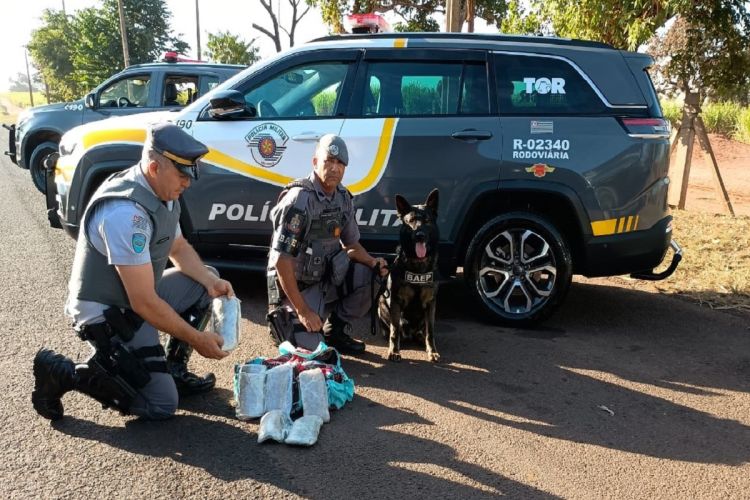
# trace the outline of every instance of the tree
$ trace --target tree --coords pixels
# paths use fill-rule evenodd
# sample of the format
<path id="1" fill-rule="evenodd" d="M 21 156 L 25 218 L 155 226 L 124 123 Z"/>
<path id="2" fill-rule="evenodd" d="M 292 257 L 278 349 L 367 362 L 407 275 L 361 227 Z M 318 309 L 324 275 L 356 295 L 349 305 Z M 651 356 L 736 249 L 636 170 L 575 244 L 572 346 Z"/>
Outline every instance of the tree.
<path id="1" fill-rule="evenodd" d="M 80 96 L 84 91 L 70 76 L 73 72 L 73 66 L 71 53 L 76 39 L 70 18 L 61 11 L 46 9 L 42 15 L 42 27 L 32 31 L 28 48 L 31 57 L 49 87 L 49 98 L 56 101 L 65 100 L 72 100 Z"/>
<path id="2" fill-rule="evenodd" d="M 237 35 L 232 35 L 227 31 L 216 34 L 208 34 L 207 50 L 204 53 L 209 60 L 216 62 L 230 64 L 240 64 L 248 66 L 259 60 L 259 48 L 254 46 L 255 38 L 249 42 L 245 42 Z"/>
<path id="3" fill-rule="evenodd" d="M 26 73 L 18 72 L 15 77 L 9 78 L 9 90 L 15 92 L 28 92 L 29 85 L 29 81 L 28 77 Z M 40 81 L 37 74 L 32 74 L 32 90 L 37 91 L 41 91 Z"/>
<path id="4" fill-rule="evenodd" d="M 656 60 L 659 79 L 665 93 L 681 92 L 685 95 L 697 92 L 699 104 L 707 97 L 735 101 L 747 106 L 750 83 L 750 17 L 743 2 L 713 2 L 705 1 L 695 3 L 679 15 L 664 34 L 655 36 L 649 41 L 648 51 Z"/>
<path id="5" fill-rule="evenodd" d="M 309 4 L 320 8 L 324 22 L 329 26 L 334 33 L 344 33 L 343 15 L 348 14 L 356 14 L 377 12 L 382 13 L 392 12 L 404 21 L 394 24 L 395 31 L 439 31 L 439 25 L 431 16 L 435 13 L 445 13 L 445 0 L 308 0 Z M 506 13 L 506 2 L 502 0 L 475 0 L 474 9 L 476 17 L 484 19 L 488 24 L 499 26 Z M 461 9 L 460 18 L 465 20 L 467 9 L 467 0 L 461 0 Z"/>
<path id="6" fill-rule="evenodd" d="M 32 58 L 49 86 L 51 97 L 56 100 L 70 100 L 78 98 L 105 79 L 124 67 L 122 51 L 117 0 L 103 0 L 102 8 L 94 7 L 81 10 L 69 17 L 61 11 L 45 10 L 42 17 L 43 26 L 32 32 L 29 48 Z M 131 64 L 155 61 L 166 50 L 187 51 L 189 45 L 173 35 L 169 23 L 171 14 L 163 0 L 124 0 Z"/>
<path id="7" fill-rule="evenodd" d="M 300 13 L 300 6 L 303 0 L 287 0 L 292 10 L 290 29 L 288 30 L 280 23 L 278 18 L 280 10 L 279 3 L 275 12 L 272 5 L 272 0 L 259 0 L 261 4 L 266 11 L 271 21 L 273 31 L 270 31 L 256 23 L 252 23 L 252 27 L 270 38 L 274 43 L 277 53 L 282 50 L 280 31 L 284 31 L 288 37 L 289 47 L 293 47 L 295 42 L 295 33 L 298 22 L 310 11 L 310 5 L 307 5 Z"/>

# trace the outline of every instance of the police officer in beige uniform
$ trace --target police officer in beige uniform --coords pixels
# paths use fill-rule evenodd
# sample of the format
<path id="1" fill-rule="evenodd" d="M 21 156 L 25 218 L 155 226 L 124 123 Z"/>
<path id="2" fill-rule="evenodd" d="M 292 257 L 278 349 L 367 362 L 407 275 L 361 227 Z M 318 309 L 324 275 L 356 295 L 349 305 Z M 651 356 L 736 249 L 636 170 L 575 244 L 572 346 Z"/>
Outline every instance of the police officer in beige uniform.
<path id="1" fill-rule="evenodd" d="M 273 320 L 271 329 L 277 341 L 289 340 L 302 347 L 314 349 L 320 337 L 328 344 L 343 352 L 358 353 L 365 351 L 365 343 L 350 337 L 352 320 L 364 316 L 371 307 L 371 283 L 374 269 L 379 265 L 381 277 L 387 275 L 387 264 L 384 259 L 371 256 L 359 242 L 360 235 L 354 214 L 351 194 L 341 184 L 348 161 L 347 146 L 339 136 L 328 134 L 320 138 L 312 160 L 313 170 L 309 177 L 292 182 L 281 195 L 279 201 L 271 213 L 274 229 L 268 266 L 269 304 L 279 306 L 293 313 L 293 322 L 299 325 L 291 336 L 275 329 Z"/>
<path id="2" fill-rule="evenodd" d="M 180 210 L 179 197 L 199 175 L 197 161 L 209 150 L 174 124 L 155 125 L 149 132 L 140 163 L 107 179 L 95 192 L 83 217 L 76 250 L 65 311 L 72 319 L 78 336 L 92 345 L 94 353 L 86 362 L 76 365 L 71 360 L 48 349 L 40 349 L 34 360 L 35 388 L 32 395 L 33 408 L 44 417 L 55 421 L 63 417 L 62 395 L 71 390 L 77 390 L 125 414 L 134 414 L 151 420 L 171 417 L 177 409 L 178 396 L 211 390 L 216 382 L 213 374 L 201 377 L 187 371 L 187 362 L 193 348 L 206 358 L 220 359 L 228 355 L 221 350 L 222 340 L 218 333 L 202 331 L 208 316 L 211 297 L 234 294 L 231 283 L 219 278 L 215 269 L 204 266 L 196 252 L 182 235 L 179 226 Z M 170 334 L 166 352 L 160 344 L 157 329 Z M 168 259 L 175 267 L 165 271 Z"/>

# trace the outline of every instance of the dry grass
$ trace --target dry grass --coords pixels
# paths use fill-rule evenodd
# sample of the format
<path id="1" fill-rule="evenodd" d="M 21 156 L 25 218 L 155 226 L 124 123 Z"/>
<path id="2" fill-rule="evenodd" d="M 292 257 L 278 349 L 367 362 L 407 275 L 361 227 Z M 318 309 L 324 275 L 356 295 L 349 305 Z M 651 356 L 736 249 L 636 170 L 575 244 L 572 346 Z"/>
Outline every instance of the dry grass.
<path id="1" fill-rule="evenodd" d="M 674 237 L 683 249 L 683 260 L 673 275 L 666 280 L 655 282 L 655 288 L 664 293 L 677 294 L 713 309 L 729 309 L 750 312 L 750 217 L 737 217 L 676 210 L 672 212 L 674 217 Z"/>

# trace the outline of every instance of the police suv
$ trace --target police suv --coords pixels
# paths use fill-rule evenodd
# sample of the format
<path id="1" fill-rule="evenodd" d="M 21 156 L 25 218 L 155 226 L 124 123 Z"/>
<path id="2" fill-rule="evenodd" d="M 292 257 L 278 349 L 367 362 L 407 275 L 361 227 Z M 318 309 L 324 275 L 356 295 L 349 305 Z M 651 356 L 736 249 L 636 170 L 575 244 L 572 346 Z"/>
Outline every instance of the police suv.
<path id="1" fill-rule="evenodd" d="M 82 124 L 107 118 L 154 111 L 159 109 L 172 110 L 180 109 L 246 67 L 241 65 L 209 64 L 185 60 L 172 51 L 164 54 L 163 62 L 133 65 L 109 78 L 81 100 L 35 107 L 20 113 L 16 126 L 6 126 L 9 131 L 9 150 L 6 155 L 21 168 L 29 169 L 33 183 L 43 193 L 46 186 L 44 160 L 50 154 L 57 151 L 61 136 L 69 129 Z"/>
<path id="2" fill-rule="evenodd" d="M 394 198 L 396 192 L 413 201 L 424 199 L 432 188 L 440 188 L 440 268 L 446 277 L 462 268 L 469 289 L 482 310 L 492 318 L 511 325 L 527 325 L 547 317 L 564 298 L 573 274 L 604 276 L 632 273 L 641 279 L 662 279 L 672 274 L 680 258 L 679 248 L 672 240 L 672 218 L 667 207 L 669 131 L 647 71 L 653 60 L 648 55 L 618 50 L 601 43 L 550 38 L 468 34 L 412 33 L 408 34 L 346 35 L 323 38 L 257 63 L 177 113 L 142 115 L 84 125 L 67 132 L 60 145 L 61 157 L 49 179 L 48 207 L 51 222 L 75 236 L 89 198 L 105 177 L 138 161 L 148 122 L 171 120 L 210 147 L 199 180 L 182 196 L 182 230 L 207 261 L 220 265 L 264 266 L 271 233 L 269 212 L 284 184 L 309 174 L 315 142 L 325 133 L 336 133 L 347 141 L 350 159 L 343 182 L 355 196 L 356 217 L 366 249 L 377 253 L 394 254 L 399 227 Z M 655 272 L 671 245 L 675 252 L 668 270 Z"/>

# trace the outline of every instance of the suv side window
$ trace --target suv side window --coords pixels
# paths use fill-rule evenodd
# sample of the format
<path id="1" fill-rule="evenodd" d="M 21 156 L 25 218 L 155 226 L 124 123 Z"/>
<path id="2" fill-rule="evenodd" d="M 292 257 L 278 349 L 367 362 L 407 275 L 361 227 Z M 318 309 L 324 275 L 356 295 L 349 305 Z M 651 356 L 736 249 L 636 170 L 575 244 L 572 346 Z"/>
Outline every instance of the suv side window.
<path id="1" fill-rule="evenodd" d="M 194 101 L 197 96 L 198 90 L 198 77 L 191 75 L 179 75 L 169 74 L 165 76 L 165 83 L 162 98 L 162 106 L 184 106 Z"/>
<path id="2" fill-rule="evenodd" d="M 418 116 L 472 114 L 489 114 L 489 107 L 486 69 L 483 63 L 441 62 L 418 62 L 394 61 L 392 62 L 373 62 L 368 65 L 366 77 L 366 88 L 362 108 L 362 116 Z"/>
<path id="3" fill-rule="evenodd" d="M 572 65 L 561 59 L 547 57 L 497 54 L 495 58 L 496 86 L 499 113 L 506 114 L 541 115 L 598 114 L 606 111 L 606 107 L 590 85 Z"/>
<path id="4" fill-rule="evenodd" d="M 341 88 L 348 72 L 349 64 L 340 62 L 315 62 L 294 67 L 276 75 L 270 79 L 244 93 L 246 103 L 256 108 L 260 117 L 294 118 L 299 117 L 330 117 L 334 115 Z"/>
<path id="5" fill-rule="evenodd" d="M 147 75 L 137 75 L 118 80 L 105 88 L 101 91 L 99 99 L 99 107 L 147 107 L 149 94 L 150 82 L 150 77 Z"/>

